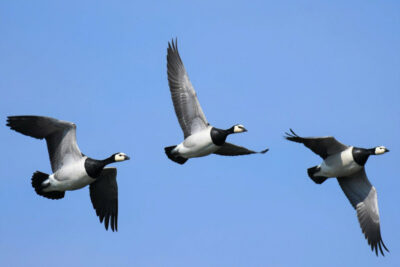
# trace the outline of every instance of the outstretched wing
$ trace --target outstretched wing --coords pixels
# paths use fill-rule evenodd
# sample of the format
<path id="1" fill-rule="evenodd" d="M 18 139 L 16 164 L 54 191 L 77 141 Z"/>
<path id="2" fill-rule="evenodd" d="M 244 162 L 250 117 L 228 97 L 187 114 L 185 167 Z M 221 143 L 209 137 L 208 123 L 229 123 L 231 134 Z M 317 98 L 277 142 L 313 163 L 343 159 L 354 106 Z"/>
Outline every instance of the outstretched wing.
<path id="1" fill-rule="evenodd" d="M 378 246 L 382 255 L 384 255 L 382 247 L 387 251 L 389 251 L 383 242 L 380 229 L 380 221 L 376 189 L 372 186 L 367 177 L 364 168 L 358 172 L 348 177 L 338 177 L 338 182 L 346 196 L 356 210 L 360 226 L 372 250 L 378 255 Z"/>
<path id="2" fill-rule="evenodd" d="M 101 174 L 90 186 L 90 196 L 93 207 L 96 211 L 96 215 L 99 217 L 100 223 L 104 222 L 107 231 L 110 223 L 112 231 L 117 231 L 118 213 L 118 188 L 116 180 L 117 172 L 117 168 L 104 168 Z"/>
<path id="3" fill-rule="evenodd" d="M 286 133 L 285 139 L 304 144 L 308 148 L 312 150 L 312 151 L 320 156 L 325 159 L 329 156 L 345 150 L 349 147 L 341 143 L 331 136 L 325 137 L 309 137 L 305 138 L 303 137 L 299 137 L 291 128 L 290 131 L 292 133 Z"/>
<path id="4" fill-rule="evenodd" d="M 168 78 L 171 95 L 177 118 L 184 133 L 185 138 L 196 132 L 200 131 L 208 126 L 207 120 L 203 112 L 194 89 L 190 81 L 178 51 L 177 42 L 172 40 L 168 45 L 167 54 L 167 64 Z"/>
<path id="5" fill-rule="evenodd" d="M 46 139 L 52 170 L 54 172 L 55 172 L 70 161 L 75 161 L 82 158 L 82 154 L 80 151 L 76 141 L 76 125 L 73 123 L 43 116 L 9 116 L 7 120 L 7 124 L 11 129 L 28 136 L 40 139 Z"/>
<path id="6" fill-rule="evenodd" d="M 226 156 L 235 156 L 253 154 L 259 153 L 263 154 L 265 153 L 270 149 L 266 149 L 258 152 L 256 151 L 250 150 L 244 147 L 235 145 L 230 143 L 224 143 L 224 144 L 220 149 L 213 153 L 216 154 Z"/>

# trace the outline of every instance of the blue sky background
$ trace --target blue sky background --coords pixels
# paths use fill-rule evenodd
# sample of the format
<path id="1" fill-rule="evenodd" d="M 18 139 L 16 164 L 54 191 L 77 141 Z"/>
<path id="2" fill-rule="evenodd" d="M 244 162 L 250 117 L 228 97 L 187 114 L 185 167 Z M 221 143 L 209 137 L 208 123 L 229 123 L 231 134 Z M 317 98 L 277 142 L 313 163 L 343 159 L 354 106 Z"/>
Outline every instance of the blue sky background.
<path id="1" fill-rule="evenodd" d="M 0 266 L 164 266 L 400 266 L 399 162 L 400 38 L 400 1 L 393 1 L 146 1 L 10 1 L 0 1 L 0 114 L 3 125 L 0 129 L 2 174 L 0 180 Z M 88 189 L 67 193 L 64 200 L 53 201 L 37 196 L 29 183 L 33 171 L 51 172 L 45 142 L 15 133 L 4 126 L 7 115 L 46 115 L 77 123 L 78 144 L 84 153 L 94 158 L 104 158 L 119 150 L 132 156 L 132 160 L 118 165 L 119 203 L 119 233 L 106 232 L 100 224 L 90 203 Z M 391 252 L 385 257 L 377 257 L 371 251 L 360 230 L 355 212 L 333 178 L 320 186 L 313 183 L 306 174 L 306 169 L 319 163 L 321 159 L 303 146 L 283 140 L 282 136 L 290 127 L 303 136 L 333 135 L 343 143 L 363 147 L 386 146 L 392 151 L 380 157 L 371 157 L 366 167 L 368 176 L 378 191 L 383 240 Z M 270 148 L 268 154 L 234 158 L 214 156 L 190 160 L 183 166 L 173 163 L 164 154 L 163 147 L 180 143 L 183 137 L 173 110 L 166 75 L 166 47 L 171 37 L 178 37 L 180 52 L 205 113 L 210 123 L 223 129 L 237 123 L 243 123 L 250 132 L 229 137 L 229 141 L 255 149 Z"/>

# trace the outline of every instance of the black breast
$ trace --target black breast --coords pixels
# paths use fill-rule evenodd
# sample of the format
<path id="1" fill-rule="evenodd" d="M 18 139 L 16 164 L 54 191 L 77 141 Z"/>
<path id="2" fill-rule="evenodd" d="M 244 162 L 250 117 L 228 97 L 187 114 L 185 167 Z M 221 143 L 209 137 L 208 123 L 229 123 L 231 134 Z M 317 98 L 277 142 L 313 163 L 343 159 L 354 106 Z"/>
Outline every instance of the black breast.
<path id="1" fill-rule="evenodd" d="M 101 173 L 105 165 L 104 164 L 102 161 L 96 160 L 90 158 L 86 158 L 84 166 L 87 173 L 91 178 L 97 178 Z"/>
<path id="2" fill-rule="evenodd" d="M 368 159 L 371 154 L 371 152 L 367 149 L 354 147 L 352 151 L 352 154 L 355 162 L 361 166 L 364 166 L 366 163 Z"/>
<path id="3" fill-rule="evenodd" d="M 211 138 L 213 143 L 218 146 L 222 146 L 225 142 L 228 134 L 226 131 L 227 130 L 218 129 L 213 127 L 210 132 Z"/>

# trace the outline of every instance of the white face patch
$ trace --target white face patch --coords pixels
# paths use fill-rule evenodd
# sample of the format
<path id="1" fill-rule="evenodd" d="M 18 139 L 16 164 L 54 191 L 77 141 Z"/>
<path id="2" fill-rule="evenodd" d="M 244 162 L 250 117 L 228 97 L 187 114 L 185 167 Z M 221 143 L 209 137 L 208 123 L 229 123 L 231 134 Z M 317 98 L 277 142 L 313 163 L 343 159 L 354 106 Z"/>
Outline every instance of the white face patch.
<path id="1" fill-rule="evenodd" d="M 375 154 L 378 155 L 382 154 L 386 152 L 386 148 L 383 146 L 378 146 L 380 147 L 376 147 L 375 150 Z"/>
<path id="2" fill-rule="evenodd" d="M 126 160 L 127 156 L 125 153 L 119 153 L 114 156 L 114 160 L 117 162 Z"/>
<path id="3" fill-rule="evenodd" d="M 235 125 L 234 128 L 234 133 L 241 133 L 246 131 L 246 130 L 243 125 Z"/>

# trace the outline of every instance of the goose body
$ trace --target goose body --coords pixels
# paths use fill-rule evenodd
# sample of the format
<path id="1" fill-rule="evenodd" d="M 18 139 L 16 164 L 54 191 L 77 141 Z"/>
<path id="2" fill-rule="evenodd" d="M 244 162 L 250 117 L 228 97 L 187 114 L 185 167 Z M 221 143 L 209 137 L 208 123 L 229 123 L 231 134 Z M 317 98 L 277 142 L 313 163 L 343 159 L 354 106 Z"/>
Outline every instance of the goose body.
<path id="1" fill-rule="evenodd" d="M 205 156 L 213 153 L 219 149 L 220 147 L 214 144 L 211 137 L 211 133 L 212 127 L 210 126 L 205 129 L 201 131 L 187 137 L 183 142 L 176 146 L 172 153 L 175 153 L 187 159 L 192 158 Z"/>
<path id="2" fill-rule="evenodd" d="M 326 158 L 319 166 L 319 170 L 313 175 L 317 176 L 321 176 L 329 178 L 334 177 L 341 177 L 350 175 L 362 169 L 363 167 L 355 162 L 353 155 L 353 147 L 349 147 L 343 151 L 332 155 Z"/>
<path id="3" fill-rule="evenodd" d="M 380 155 L 390 151 L 382 146 L 369 149 L 362 148 L 344 145 L 331 136 L 325 137 L 300 137 L 290 129 L 291 133 L 286 133 L 285 137 L 287 140 L 303 144 L 321 157 L 324 161 L 319 165 L 308 169 L 308 175 L 316 184 L 322 184 L 326 179 L 336 177 L 341 188 L 353 207 L 356 211 L 360 226 L 372 250 L 378 255 L 378 250 L 384 256 L 384 250 L 389 251 L 386 247 L 382 239 L 380 225 L 380 219 L 377 196 L 377 192 L 375 188 L 368 179 L 365 170 L 365 165 L 368 159 L 372 155 Z"/>
<path id="4" fill-rule="evenodd" d="M 212 127 L 208 122 L 205 116 L 198 100 L 197 95 L 190 81 L 178 51 L 176 42 L 172 41 L 168 46 L 167 53 L 167 66 L 169 86 L 174 107 L 177 118 L 184 134 L 184 141 L 178 145 L 174 146 L 165 147 L 165 152 L 169 159 L 180 164 L 184 164 L 189 158 L 202 157 L 212 154 L 216 154 L 228 156 L 233 156 L 260 153 L 266 153 L 268 149 L 258 152 L 253 151 L 243 147 L 224 142 L 229 134 L 238 133 L 248 131 L 241 125 L 235 125 L 229 129 L 223 130 Z"/>
<path id="5" fill-rule="evenodd" d="M 50 175 L 48 181 L 44 181 L 44 185 L 48 183 L 50 184 L 42 190 L 45 192 L 56 191 L 70 191 L 80 189 L 96 181 L 96 179 L 89 176 L 85 168 L 85 162 L 88 158 L 86 156 L 79 160 L 80 161 L 72 162 L 65 166 L 54 173 Z"/>
<path id="6" fill-rule="evenodd" d="M 110 223 L 112 231 L 117 230 L 118 202 L 118 192 L 116 180 L 116 168 L 105 168 L 105 166 L 114 162 L 127 160 L 130 158 L 123 153 L 116 153 L 103 160 L 96 160 L 82 154 L 80 151 L 76 141 L 76 125 L 70 122 L 42 116 L 9 116 L 6 124 L 13 130 L 25 135 L 40 139 L 45 139 L 47 144 L 51 166 L 53 172 L 51 175 L 38 171 L 35 172 L 32 177 L 32 185 L 38 195 L 51 199 L 60 199 L 64 197 L 66 191 L 77 190 L 89 185 L 91 201 L 102 224 L 103 220 L 107 230 Z"/>

